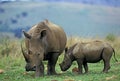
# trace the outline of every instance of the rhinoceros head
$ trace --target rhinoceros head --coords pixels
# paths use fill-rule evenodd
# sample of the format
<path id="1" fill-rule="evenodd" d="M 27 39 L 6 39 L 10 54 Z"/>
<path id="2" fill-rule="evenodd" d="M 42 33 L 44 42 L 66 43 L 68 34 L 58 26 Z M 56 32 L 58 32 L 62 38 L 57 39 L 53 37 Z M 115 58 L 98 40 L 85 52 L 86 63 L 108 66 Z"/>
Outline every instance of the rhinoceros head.
<path id="1" fill-rule="evenodd" d="M 65 71 L 70 68 L 70 67 L 72 63 L 72 61 L 70 51 L 69 53 L 67 49 L 69 48 L 66 48 L 65 51 L 65 53 L 63 61 L 61 64 L 59 64 L 62 71 Z"/>
<path id="2" fill-rule="evenodd" d="M 25 37 L 28 42 L 29 40 L 29 46 L 27 47 L 30 47 L 26 50 L 28 51 L 26 52 L 22 50 L 24 58 L 25 58 L 26 62 L 27 63 L 25 69 L 26 67 L 26 71 L 35 71 L 37 66 L 40 66 L 41 61 L 45 58 L 44 57 L 45 49 L 44 44 L 46 41 L 45 42 L 46 32 L 48 30 L 44 29 L 40 29 L 42 30 L 36 29 L 38 31 L 35 31 L 35 34 L 33 31 L 33 35 L 28 34 L 27 32 L 23 31 Z"/>
<path id="3" fill-rule="evenodd" d="M 68 49 L 69 48 L 65 48 L 65 53 L 63 62 L 60 64 L 60 67 L 62 71 L 67 71 L 65 70 L 69 69 L 72 64 L 72 63 L 75 59 L 74 54 L 73 56 L 73 51 L 74 47 L 78 44 L 76 44 L 72 46 Z"/>

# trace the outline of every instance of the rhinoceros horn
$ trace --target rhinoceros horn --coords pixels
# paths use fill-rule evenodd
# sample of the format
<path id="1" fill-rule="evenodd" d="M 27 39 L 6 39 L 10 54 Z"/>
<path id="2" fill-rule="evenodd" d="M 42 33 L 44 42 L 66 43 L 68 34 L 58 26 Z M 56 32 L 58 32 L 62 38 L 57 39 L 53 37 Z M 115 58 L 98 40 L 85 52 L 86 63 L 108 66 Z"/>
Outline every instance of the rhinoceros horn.
<path id="1" fill-rule="evenodd" d="M 23 50 L 22 43 L 21 44 L 21 49 L 26 62 L 28 62 L 29 57 L 27 53 L 25 53 L 27 52 Z"/>

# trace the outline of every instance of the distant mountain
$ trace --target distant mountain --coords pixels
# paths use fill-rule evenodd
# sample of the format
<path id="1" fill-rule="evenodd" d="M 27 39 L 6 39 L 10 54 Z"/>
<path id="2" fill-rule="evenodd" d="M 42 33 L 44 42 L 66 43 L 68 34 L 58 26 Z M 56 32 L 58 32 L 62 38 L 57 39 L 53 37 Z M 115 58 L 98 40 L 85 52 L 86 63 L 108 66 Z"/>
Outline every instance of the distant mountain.
<path id="1" fill-rule="evenodd" d="M 60 25 L 65 31 L 68 36 L 77 35 L 77 36 L 88 37 L 104 37 L 108 34 L 111 33 L 115 35 L 120 36 L 120 7 L 107 6 L 97 5 L 82 4 L 70 3 L 67 2 L 63 3 L 58 3 L 38 2 L 12 2 L 8 3 L 0 4 L 0 33 L 9 32 L 14 34 L 14 36 L 19 38 L 22 37 L 22 30 L 23 30 L 27 31 L 29 28 L 45 19 L 47 19 L 56 24 Z M 0 35 L 1 37 L 1 33 Z"/>
<path id="2" fill-rule="evenodd" d="M 109 6 L 120 7 L 120 0 L 0 0 L 1 3 L 7 3 L 11 1 L 32 1 L 45 2 L 67 2 L 80 3 L 86 4 L 99 5 L 105 5 Z"/>

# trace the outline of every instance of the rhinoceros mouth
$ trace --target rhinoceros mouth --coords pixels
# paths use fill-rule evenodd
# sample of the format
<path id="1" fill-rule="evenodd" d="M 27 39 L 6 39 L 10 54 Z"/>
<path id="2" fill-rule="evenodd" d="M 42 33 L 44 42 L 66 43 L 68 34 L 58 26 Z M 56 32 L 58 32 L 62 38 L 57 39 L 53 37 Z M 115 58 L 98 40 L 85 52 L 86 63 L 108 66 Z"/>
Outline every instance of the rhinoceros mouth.
<path id="1" fill-rule="evenodd" d="M 26 68 L 26 71 L 36 71 L 36 66 L 32 67 L 34 68 Z"/>
<path id="2" fill-rule="evenodd" d="M 60 65 L 59 63 L 59 65 L 61 69 L 61 71 L 66 71 L 67 69 L 68 68 L 64 68 L 61 63 Z"/>

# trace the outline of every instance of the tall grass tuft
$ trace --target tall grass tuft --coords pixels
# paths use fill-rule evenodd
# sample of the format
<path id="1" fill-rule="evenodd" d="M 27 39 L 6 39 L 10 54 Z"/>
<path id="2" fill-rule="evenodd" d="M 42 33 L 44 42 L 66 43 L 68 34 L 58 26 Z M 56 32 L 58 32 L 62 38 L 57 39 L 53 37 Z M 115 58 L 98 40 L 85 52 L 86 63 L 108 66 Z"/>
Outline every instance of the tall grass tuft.
<path id="1" fill-rule="evenodd" d="M 116 40 L 116 36 L 113 34 L 111 33 L 107 35 L 105 39 L 109 41 L 114 42 Z"/>
<path id="2" fill-rule="evenodd" d="M 5 68 L 3 69 L 11 68 L 15 66 L 21 66 L 22 64 L 23 62 L 24 64 L 24 59 L 21 53 L 20 44 L 19 40 L 13 39 L 15 40 L 8 38 L 10 37 L 2 37 L 4 38 L 0 39 L 0 60 L 1 58 L 0 63 L 0 68 Z"/>

